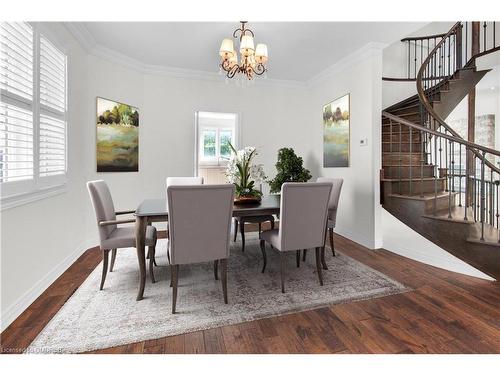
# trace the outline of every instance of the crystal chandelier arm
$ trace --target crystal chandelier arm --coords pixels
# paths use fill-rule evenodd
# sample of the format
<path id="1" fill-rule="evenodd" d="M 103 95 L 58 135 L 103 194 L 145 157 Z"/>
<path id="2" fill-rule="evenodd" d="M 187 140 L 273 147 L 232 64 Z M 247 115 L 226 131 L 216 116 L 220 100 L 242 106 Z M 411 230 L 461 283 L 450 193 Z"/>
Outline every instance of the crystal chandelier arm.
<path id="1" fill-rule="evenodd" d="M 265 73 L 267 69 L 265 67 L 262 63 L 260 63 L 254 68 L 255 67 L 251 67 L 252 71 L 257 75 L 261 75 Z"/>
<path id="2" fill-rule="evenodd" d="M 240 40 L 242 39 L 240 38 L 248 32 L 249 33 L 254 37 L 254 35 L 253 31 L 249 29 L 245 29 L 245 24 L 248 22 L 246 21 L 240 21 L 241 23 L 241 27 L 233 31 L 233 37 L 236 38 L 238 37 L 238 31 L 240 35 L 239 36 Z"/>
<path id="3" fill-rule="evenodd" d="M 235 64 L 233 67 L 228 70 L 227 71 L 227 77 L 229 78 L 233 78 L 235 75 L 240 69 L 239 65 Z"/>

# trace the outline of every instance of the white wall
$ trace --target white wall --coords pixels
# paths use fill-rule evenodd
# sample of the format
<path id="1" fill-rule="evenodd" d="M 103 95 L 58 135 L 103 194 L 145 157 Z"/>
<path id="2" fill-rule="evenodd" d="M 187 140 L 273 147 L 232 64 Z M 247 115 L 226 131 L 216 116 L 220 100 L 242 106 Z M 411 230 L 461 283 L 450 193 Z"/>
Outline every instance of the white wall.
<path id="1" fill-rule="evenodd" d="M 90 122 L 86 117 L 84 104 L 87 97 L 87 55 L 61 25 L 48 25 L 44 32 L 57 39 L 68 54 L 68 79 L 69 83 L 68 102 L 69 117 L 68 122 L 68 182 L 66 192 L 55 196 L 17 207 L 1 211 L 1 308 L 2 328 L 33 301 L 43 290 L 71 264 L 82 251 L 92 245 L 87 241 L 86 230 L 86 216 L 82 212 L 84 205 L 82 197 L 85 193 L 84 181 L 86 176 L 82 167 L 82 160 L 88 157 L 87 145 L 81 141 Z"/>
<path id="2" fill-rule="evenodd" d="M 256 84 L 245 88 L 236 86 L 233 82 L 225 84 L 223 78 L 219 81 L 176 78 L 160 74 L 149 75 L 123 67 L 94 56 L 89 56 L 89 87 L 86 109 L 92 116 L 95 112 L 95 96 L 101 96 L 136 106 L 140 111 L 139 173 L 96 173 L 94 145 L 95 141 L 95 127 L 86 126 L 85 143 L 93 150 L 85 166 L 87 179 L 103 179 L 108 182 L 118 209 L 135 208 L 144 197 L 162 197 L 165 193 L 165 180 L 167 176 L 188 176 L 193 174 L 194 166 L 195 129 L 194 116 L 196 111 L 230 112 L 239 114 L 241 147 L 252 145 L 259 149 L 258 161 L 262 163 L 268 176 L 274 176 L 277 151 L 280 147 L 292 147 L 300 154 L 305 156 L 307 145 L 300 134 L 306 125 L 304 101 L 305 97 L 304 87 L 295 88 Z M 86 202 L 88 213 L 91 209 L 90 202 Z M 94 218 L 89 214 L 90 221 L 92 226 Z M 92 236 L 96 236 L 98 231 L 93 231 Z"/>
<path id="3" fill-rule="evenodd" d="M 396 41 L 383 49 L 383 63 L 382 74 L 384 77 L 397 78 L 406 78 L 408 74 L 408 50 L 407 44 L 400 41 Z M 386 108 L 417 93 L 415 82 L 402 82 L 382 81 L 383 92 L 382 107 Z M 407 36 L 422 36 L 439 34 L 448 32 L 455 22 L 433 22 Z M 414 69 L 413 65 L 409 68 L 413 75 Z"/>
<path id="4" fill-rule="evenodd" d="M 336 232 L 345 236 L 372 249 L 382 246 L 382 236 L 380 227 L 379 172 L 381 165 L 381 128 L 380 124 L 382 55 L 380 47 L 368 47 L 352 55 L 341 68 L 319 78 L 313 83 L 309 95 L 308 127 L 305 136 L 309 133 L 310 145 L 305 159 L 314 177 L 321 176 L 344 178 L 344 182 L 338 211 Z M 346 168 L 323 168 L 323 150 L 322 107 L 331 101 L 348 93 L 350 94 L 350 166 Z M 367 140 L 366 146 L 359 145 L 362 138 Z"/>

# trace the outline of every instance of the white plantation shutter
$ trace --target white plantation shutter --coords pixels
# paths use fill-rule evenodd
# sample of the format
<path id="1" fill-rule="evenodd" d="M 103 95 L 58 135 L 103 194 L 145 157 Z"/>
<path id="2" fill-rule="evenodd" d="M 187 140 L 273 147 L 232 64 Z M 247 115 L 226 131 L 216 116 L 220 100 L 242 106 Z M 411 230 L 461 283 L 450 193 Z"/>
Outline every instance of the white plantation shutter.
<path id="1" fill-rule="evenodd" d="M 66 155 L 67 68 L 66 55 L 38 31 L 38 26 L 20 22 L 13 23 L 1 22 L 0 28 L 0 178 L 2 202 L 16 196 L 39 191 L 44 188 L 48 188 L 64 183 L 67 166 Z"/>
<path id="2" fill-rule="evenodd" d="M 1 25 L 1 64 L 2 64 L 0 88 L 4 91 L 19 97 L 32 101 L 33 97 L 33 31 L 30 25 L 25 23 L 11 23 L 3 22 Z"/>
<path id="3" fill-rule="evenodd" d="M 66 173 L 66 62 L 66 56 L 55 47 L 45 38 L 41 35 L 40 44 L 40 107 L 39 172 L 41 177 Z"/>
<path id="4" fill-rule="evenodd" d="M 33 179 L 34 172 L 33 121 L 33 68 L 34 64 L 33 55 L 33 29 L 26 23 L 1 23 L 0 41 L 1 45 L 0 66 L 0 91 L 1 95 L 0 112 L 0 183 L 7 182 Z"/>

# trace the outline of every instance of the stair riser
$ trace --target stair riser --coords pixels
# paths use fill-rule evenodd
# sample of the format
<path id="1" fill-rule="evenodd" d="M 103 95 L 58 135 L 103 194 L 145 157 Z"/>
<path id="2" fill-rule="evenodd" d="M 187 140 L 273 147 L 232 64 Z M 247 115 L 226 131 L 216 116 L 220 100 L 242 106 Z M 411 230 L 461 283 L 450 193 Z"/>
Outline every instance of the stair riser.
<path id="1" fill-rule="evenodd" d="M 395 133 L 392 134 L 392 139 L 390 133 L 388 131 L 387 133 L 383 132 L 382 135 L 382 142 L 391 142 L 391 138 L 394 145 L 394 143 L 399 143 L 399 133 L 395 134 Z M 403 132 L 401 135 L 401 142 L 409 142 L 410 138 L 410 133 L 408 132 Z M 420 132 L 415 131 L 413 132 L 412 133 L 412 142 L 420 142 Z"/>
<path id="2" fill-rule="evenodd" d="M 436 198 L 436 211 L 445 210 L 447 210 L 450 206 L 450 197 L 448 196 L 441 196 Z M 434 200 L 429 201 L 425 202 L 425 212 L 431 215 L 434 211 Z M 456 206 L 456 200 L 457 202 L 459 197 L 455 198 L 456 193 L 452 193 L 451 196 L 451 206 L 452 208 Z"/>
<path id="3" fill-rule="evenodd" d="M 411 152 L 420 152 L 422 148 L 422 144 L 418 143 L 412 142 L 412 144 L 408 143 L 401 143 L 401 147 L 399 143 L 387 144 L 383 144 L 383 152 L 400 152 L 400 147 L 402 152 L 410 152 L 410 145 L 411 147 Z"/>
<path id="4" fill-rule="evenodd" d="M 387 191 L 388 194 L 399 194 L 406 195 L 410 194 L 410 181 L 384 181 L 384 191 Z M 434 180 L 427 180 L 421 181 L 416 179 L 412 181 L 411 194 L 428 193 L 433 193 L 435 190 L 435 184 Z M 439 180 L 436 181 L 437 185 L 437 193 L 444 191 L 445 185 L 444 180 Z"/>
<path id="5" fill-rule="evenodd" d="M 402 118 L 408 121 L 418 124 L 420 124 L 420 114 L 414 114 L 412 115 L 398 115 Z M 383 120 L 383 124 L 390 124 L 391 122 L 391 120 L 387 118 L 384 118 Z M 394 122 L 393 120 L 392 122 Z"/>
<path id="6" fill-rule="evenodd" d="M 404 114 L 418 112 L 420 111 L 420 106 L 419 101 L 416 105 L 414 104 L 413 104 L 410 106 L 405 107 L 397 109 L 394 109 L 389 112 L 397 116 L 400 116 Z"/>
<path id="7" fill-rule="evenodd" d="M 405 165 L 410 165 L 410 159 L 412 165 L 420 165 L 421 157 L 420 153 L 404 154 L 400 155 L 397 153 L 384 153 L 382 157 L 382 165 L 385 166 L 385 165 L 392 166 L 396 166 L 400 164 Z M 425 154 L 424 157 L 425 159 Z"/>
<path id="8" fill-rule="evenodd" d="M 384 178 L 399 178 L 399 173 L 401 173 L 401 178 L 409 178 L 410 172 L 409 167 L 402 167 L 399 171 L 399 167 L 395 166 L 390 167 L 384 167 Z M 425 165 L 422 170 L 419 164 L 418 166 L 412 167 L 412 178 L 420 178 L 423 170 L 423 177 L 434 177 L 434 166 Z"/>
<path id="9" fill-rule="evenodd" d="M 395 123 L 393 123 L 391 127 L 389 123 L 382 125 L 382 133 L 385 134 L 389 134 L 390 136 L 391 128 L 392 127 L 392 134 L 394 137 L 396 134 L 399 140 L 399 135 L 400 129 L 399 124 Z M 410 127 L 403 125 L 401 125 L 401 132 L 402 136 L 406 134 L 407 135 L 409 135 L 410 129 Z M 420 131 L 415 129 L 411 129 L 414 136 L 415 135 L 420 135 Z M 421 125 L 418 122 L 417 125 Z"/>

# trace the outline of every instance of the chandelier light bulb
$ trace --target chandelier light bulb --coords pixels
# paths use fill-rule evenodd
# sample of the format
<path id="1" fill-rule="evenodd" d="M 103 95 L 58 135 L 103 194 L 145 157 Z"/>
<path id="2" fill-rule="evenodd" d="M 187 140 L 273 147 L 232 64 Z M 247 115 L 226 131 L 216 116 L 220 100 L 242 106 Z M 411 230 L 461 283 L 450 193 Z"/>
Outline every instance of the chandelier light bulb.
<path id="1" fill-rule="evenodd" d="M 240 46 L 240 53 L 244 56 L 249 56 L 254 54 L 254 49 L 255 51 L 253 37 L 250 35 L 243 35 L 241 39 Z"/>
<path id="2" fill-rule="evenodd" d="M 234 49 L 233 40 L 227 38 L 222 41 L 220 49 L 219 54 L 223 59 L 230 59 L 234 53 Z"/>

